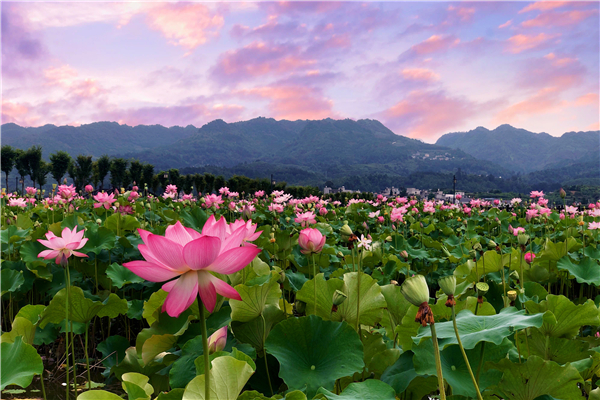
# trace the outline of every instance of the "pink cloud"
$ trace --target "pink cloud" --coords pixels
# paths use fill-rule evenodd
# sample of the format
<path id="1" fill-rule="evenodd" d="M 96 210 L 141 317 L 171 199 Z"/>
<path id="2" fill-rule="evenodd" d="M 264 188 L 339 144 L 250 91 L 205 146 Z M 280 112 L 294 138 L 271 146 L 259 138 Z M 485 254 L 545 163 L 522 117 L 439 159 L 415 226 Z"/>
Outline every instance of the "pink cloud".
<path id="1" fill-rule="evenodd" d="M 512 24 L 512 20 L 508 20 L 508 21 L 498 26 L 499 29 L 502 29 L 507 27 L 511 25 Z"/>
<path id="2" fill-rule="evenodd" d="M 551 10 L 562 7 L 572 2 L 568 1 L 538 1 L 530 4 L 518 12 L 523 13 L 536 10 L 541 11 L 546 11 Z"/>
<path id="3" fill-rule="evenodd" d="M 584 80 L 587 74 L 587 70 L 577 58 L 550 53 L 540 58 L 535 58 L 527 60 L 523 65 L 517 79 L 517 86 L 521 88 L 524 87 L 533 88 L 538 90 L 542 88 L 553 87 L 563 91 L 581 84 Z"/>
<path id="4" fill-rule="evenodd" d="M 558 12 L 544 12 L 532 19 L 524 21 L 521 25 L 526 28 L 537 27 L 567 26 L 576 24 L 588 18 L 598 14 L 598 10 L 592 9 L 588 10 L 577 10 Z"/>
<path id="5" fill-rule="evenodd" d="M 212 69 L 211 73 L 214 78 L 224 83 L 233 83 L 247 79 L 268 74 L 283 74 L 311 68 L 316 64 L 316 60 L 302 58 L 299 47 L 292 45 L 271 45 L 261 42 L 253 42 L 245 47 L 227 52 L 221 56 L 216 66 Z"/>
<path id="6" fill-rule="evenodd" d="M 173 44 L 191 50 L 207 42 L 209 38 L 217 36 L 224 23 L 223 16 L 211 12 L 205 5 L 197 3 L 170 3 L 166 5 L 150 9 L 147 15 L 148 23 L 151 28 L 158 30 Z"/>
<path id="7" fill-rule="evenodd" d="M 480 111 L 480 107 L 466 99 L 449 97 L 442 91 L 432 91 L 416 90 L 409 93 L 407 97 L 381 113 L 384 123 L 397 133 L 414 138 L 429 140 L 433 140 L 443 134 L 465 124 L 468 120 Z"/>
<path id="8" fill-rule="evenodd" d="M 32 117 L 30 111 L 30 106 L 27 104 L 19 103 L 3 100 L 1 106 L 2 110 L 1 115 L 1 124 L 13 122 L 20 125 L 24 125 L 28 126 L 34 124 L 39 121 L 40 118 Z"/>
<path id="9" fill-rule="evenodd" d="M 401 71 L 401 74 L 404 79 L 418 81 L 427 81 L 425 82 L 436 81 L 440 79 L 439 75 L 432 71 L 428 69 L 424 68 L 406 68 Z"/>
<path id="10" fill-rule="evenodd" d="M 402 61 L 406 61 L 431 54 L 444 52 L 460 43 L 461 40 L 452 35 L 434 35 L 415 45 L 400 55 L 399 60 Z"/>
<path id="11" fill-rule="evenodd" d="M 463 23 L 471 21 L 474 14 L 475 14 L 476 10 L 474 7 L 460 6 L 456 6 L 450 5 L 447 9 L 449 14 L 449 18 L 458 20 L 459 22 Z M 447 20 L 446 23 L 451 22 Z"/>
<path id="12" fill-rule="evenodd" d="M 599 94 L 597 93 L 588 93 L 586 94 L 581 96 L 577 98 L 574 104 L 576 106 L 593 106 L 598 107 L 599 105 Z"/>
<path id="13" fill-rule="evenodd" d="M 540 90 L 532 96 L 520 102 L 513 104 L 499 112 L 495 117 L 494 121 L 499 124 L 506 123 L 514 123 L 524 116 L 544 114 L 557 110 L 566 105 L 565 101 L 560 100 L 559 95 L 560 93 L 557 87 L 548 87 Z"/>
<path id="14" fill-rule="evenodd" d="M 300 37 L 307 34 L 308 30 L 305 24 L 300 24 L 293 22 L 279 23 L 276 18 L 270 18 L 267 23 L 261 25 L 253 28 L 240 24 L 235 24 L 232 28 L 230 32 L 234 38 L 253 37 L 259 37 L 265 40 L 276 40 L 284 37 L 290 39 Z"/>
<path id="15" fill-rule="evenodd" d="M 268 107 L 271 116 L 277 119 L 286 119 L 290 120 L 305 119 L 321 119 L 329 117 L 335 118 L 340 116 L 332 111 L 333 105 L 333 101 L 323 96 L 319 89 L 305 86 L 298 86 L 280 84 L 260 87 L 238 91 L 236 95 L 247 97 L 268 99 L 269 103 Z"/>
<path id="16" fill-rule="evenodd" d="M 508 46 L 507 49 L 510 53 L 517 54 L 529 50 L 538 49 L 546 46 L 550 44 L 552 40 L 560 36 L 559 34 L 551 35 L 543 33 L 539 33 L 538 35 L 532 35 L 518 34 L 513 36 L 509 38 L 507 42 Z"/>
<path id="17" fill-rule="evenodd" d="M 600 130 L 600 122 L 596 122 L 591 124 L 585 128 L 585 131 L 596 131 Z"/>

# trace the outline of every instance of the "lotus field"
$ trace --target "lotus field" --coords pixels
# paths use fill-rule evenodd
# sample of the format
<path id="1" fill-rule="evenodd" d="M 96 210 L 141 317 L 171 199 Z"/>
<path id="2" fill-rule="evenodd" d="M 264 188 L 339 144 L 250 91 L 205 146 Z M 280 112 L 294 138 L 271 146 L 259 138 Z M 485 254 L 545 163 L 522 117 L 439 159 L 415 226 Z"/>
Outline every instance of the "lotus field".
<path id="1" fill-rule="evenodd" d="M 61 185 L 45 199 L 33 188 L 26 197 L 2 193 L 2 300 L 1 385 L 3 398 L 212 400 L 321 399 L 504 399 L 511 400 L 600 398 L 600 295 L 599 203 L 580 208 L 551 209 L 540 191 L 502 206 L 477 199 L 461 205 L 380 195 L 374 200 L 346 199 L 342 203 L 313 196 L 297 200 L 284 192 L 239 194 L 222 187 L 218 193 L 195 196 L 182 194 L 170 184 L 161 198 L 137 190 L 94 193 L 91 187 L 81 196 L 73 186 Z"/>

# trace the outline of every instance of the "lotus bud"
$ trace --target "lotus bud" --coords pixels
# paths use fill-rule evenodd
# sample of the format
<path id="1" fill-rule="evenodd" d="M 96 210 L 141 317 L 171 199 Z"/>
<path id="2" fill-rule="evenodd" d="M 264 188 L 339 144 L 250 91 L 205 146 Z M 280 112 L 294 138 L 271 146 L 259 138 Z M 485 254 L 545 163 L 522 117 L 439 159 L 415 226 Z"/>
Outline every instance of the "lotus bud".
<path id="1" fill-rule="evenodd" d="M 408 259 L 408 254 L 406 250 L 405 250 L 401 252 L 400 253 L 400 257 L 401 255 L 404 259 Z"/>
<path id="2" fill-rule="evenodd" d="M 96 219 L 96 223 L 99 224 L 103 223 L 102 222 L 102 220 L 100 219 Z"/>
<path id="3" fill-rule="evenodd" d="M 482 247 L 480 243 L 478 242 L 473 245 L 473 250 L 477 251 L 481 251 L 482 249 Z"/>
<path id="4" fill-rule="evenodd" d="M 343 260 L 344 256 L 343 253 L 340 251 L 338 251 L 337 256 L 338 258 L 342 258 Z"/>
<path id="5" fill-rule="evenodd" d="M 441 248 L 445 256 L 449 258 L 451 257 L 451 255 L 446 246 L 444 245 L 443 244 Z"/>
<path id="6" fill-rule="evenodd" d="M 522 233 L 520 233 L 517 238 L 518 238 L 518 243 L 523 246 L 526 245 L 529 240 L 530 236 Z"/>
<path id="7" fill-rule="evenodd" d="M 118 208 L 120 205 L 120 204 L 118 201 L 114 203 L 114 206 Z"/>
<path id="8" fill-rule="evenodd" d="M 396 280 L 392 280 L 391 279 L 390 284 L 392 284 L 396 286 L 398 286 L 398 282 Z"/>
<path id="9" fill-rule="evenodd" d="M 213 354 L 213 353 L 221 351 L 225 348 L 227 339 L 227 326 L 224 326 L 211 335 L 208 339 L 208 348 L 209 354 Z"/>
<path id="10" fill-rule="evenodd" d="M 414 305 L 419 307 L 423 303 L 427 304 L 429 300 L 429 290 L 424 275 L 416 275 L 405 280 L 401 287 L 402 294 L 403 294 L 407 301 Z"/>
<path id="11" fill-rule="evenodd" d="M 286 278 L 285 270 L 284 272 L 283 270 L 279 272 L 279 277 L 278 281 L 281 285 L 282 284 L 285 282 Z"/>
<path id="12" fill-rule="evenodd" d="M 564 189 L 562 188 L 561 187 L 559 194 L 562 199 L 565 199 L 566 195 L 566 193 Z"/>
<path id="13" fill-rule="evenodd" d="M 509 276 L 514 280 L 519 280 L 519 275 L 517 271 L 512 271 Z"/>
<path id="14" fill-rule="evenodd" d="M 306 308 L 306 303 L 300 300 L 296 300 L 295 305 L 295 306 L 297 313 L 302 314 L 305 312 Z"/>
<path id="15" fill-rule="evenodd" d="M 338 306 L 342 304 L 348 297 L 346 294 L 339 290 L 336 290 L 333 295 L 332 301 L 333 305 L 337 307 Z"/>
<path id="16" fill-rule="evenodd" d="M 53 190 L 56 190 L 57 186 L 56 182 L 55 184 L 54 182 L 52 185 Z"/>
<path id="17" fill-rule="evenodd" d="M 497 246 L 496 242 L 495 242 L 492 240 L 490 240 L 487 244 L 488 248 L 491 249 L 495 249 Z"/>
<path id="18" fill-rule="evenodd" d="M 390 242 L 392 241 L 392 237 L 391 236 L 387 236 L 385 239 L 386 242 Z"/>
<path id="19" fill-rule="evenodd" d="M 456 278 L 454 275 L 450 275 L 442 278 L 437 281 L 439 285 L 442 290 L 447 296 L 454 295 L 456 290 Z"/>
<path id="20" fill-rule="evenodd" d="M 482 296 L 486 295 L 489 290 L 489 285 L 486 283 L 482 282 L 478 282 L 476 285 L 477 293 L 478 291 L 478 296 Z"/>
<path id="21" fill-rule="evenodd" d="M 286 217 L 285 219 L 286 223 L 289 223 L 291 219 L 290 217 Z"/>

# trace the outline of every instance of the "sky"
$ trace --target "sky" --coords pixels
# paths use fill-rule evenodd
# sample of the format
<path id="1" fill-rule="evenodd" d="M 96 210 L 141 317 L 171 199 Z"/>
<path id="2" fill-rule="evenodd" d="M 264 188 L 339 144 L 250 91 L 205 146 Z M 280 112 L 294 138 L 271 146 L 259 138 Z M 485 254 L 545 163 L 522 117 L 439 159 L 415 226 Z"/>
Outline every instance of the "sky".
<path id="1" fill-rule="evenodd" d="M 13 122 L 23 126 L 78 125 L 101 121 L 114 121 L 129 125 L 200 126 L 218 118 L 230 123 L 262 116 L 289 120 L 334 118 L 377 119 L 397 134 L 432 142 L 447 132 L 474 130 L 478 125 L 491 129 L 506 123 L 524 129 L 559 136 L 567 131 L 599 130 L 599 2 L 179 2 L 1 2 L 2 87 L 2 123 Z"/>

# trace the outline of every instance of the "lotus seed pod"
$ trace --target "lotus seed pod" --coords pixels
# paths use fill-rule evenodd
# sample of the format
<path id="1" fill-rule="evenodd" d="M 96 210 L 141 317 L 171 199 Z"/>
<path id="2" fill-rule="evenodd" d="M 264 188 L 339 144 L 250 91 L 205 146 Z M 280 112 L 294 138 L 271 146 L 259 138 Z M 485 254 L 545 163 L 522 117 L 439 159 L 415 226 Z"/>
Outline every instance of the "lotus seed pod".
<path id="1" fill-rule="evenodd" d="M 442 290 L 447 296 L 454 295 L 456 290 L 456 278 L 454 275 L 450 275 L 442 278 L 437 281 L 439 285 Z"/>
<path id="2" fill-rule="evenodd" d="M 496 242 L 495 242 L 492 240 L 490 240 L 487 244 L 488 248 L 491 249 L 495 249 L 497 246 Z"/>
<path id="3" fill-rule="evenodd" d="M 332 301 L 333 303 L 333 305 L 338 306 L 342 304 L 348 297 L 346 294 L 339 290 L 336 290 L 333 295 Z"/>
<path id="4" fill-rule="evenodd" d="M 482 247 L 480 243 L 475 243 L 473 246 L 473 250 L 477 251 L 481 251 L 482 249 Z"/>
<path id="5" fill-rule="evenodd" d="M 521 232 L 518 236 L 518 243 L 523 246 L 526 245 L 529 240 L 530 236 L 522 233 Z"/>
<path id="6" fill-rule="evenodd" d="M 476 288 L 479 296 L 483 296 L 486 295 L 489 290 L 489 285 L 486 283 L 482 282 L 478 282 L 476 285 Z"/>
<path id="7" fill-rule="evenodd" d="M 517 296 L 517 292 L 515 290 L 511 290 L 507 292 L 507 296 L 511 302 L 514 302 L 516 300 Z"/>
<path id="8" fill-rule="evenodd" d="M 347 241 L 348 241 L 349 237 L 353 234 L 352 229 L 348 226 L 350 225 L 344 224 L 340 230 L 340 232 L 342 240 Z"/>
<path id="9" fill-rule="evenodd" d="M 472 249 L 470 250 L 469 251 L 469 256 L 472 258 L 476 258 L 477 252 L 476 250 Z"/>
<path id="10" fill-rule="evenodd" d="M 286 217 L 285 219 L 286 223 L 289 223 L 291 219 L 289 218 L 291 217 Z"/>
<path id="11" fill-rule="evenodd" d="M 416 275 L 405 280 L 401 288 L 402 293 L 407 300 L 412 304 L 416 306 L 419 306 L 424 303 L 428 303 L 429 299 L 429 290 L 424 275 Z"/>
<path id="12" fill-rule="evenodd" d="M 100 219 L 96 219 L 96 223 L 99 224 L 103 223 L 102 222 L 102 220 Z"/>
<path id="13" fill-rule="evenodd" d="M 398 282 L 396 280 L 392 280 L 391 279 L 390 284 L 392 284 L 396 286 L 398 285 Z"/>

